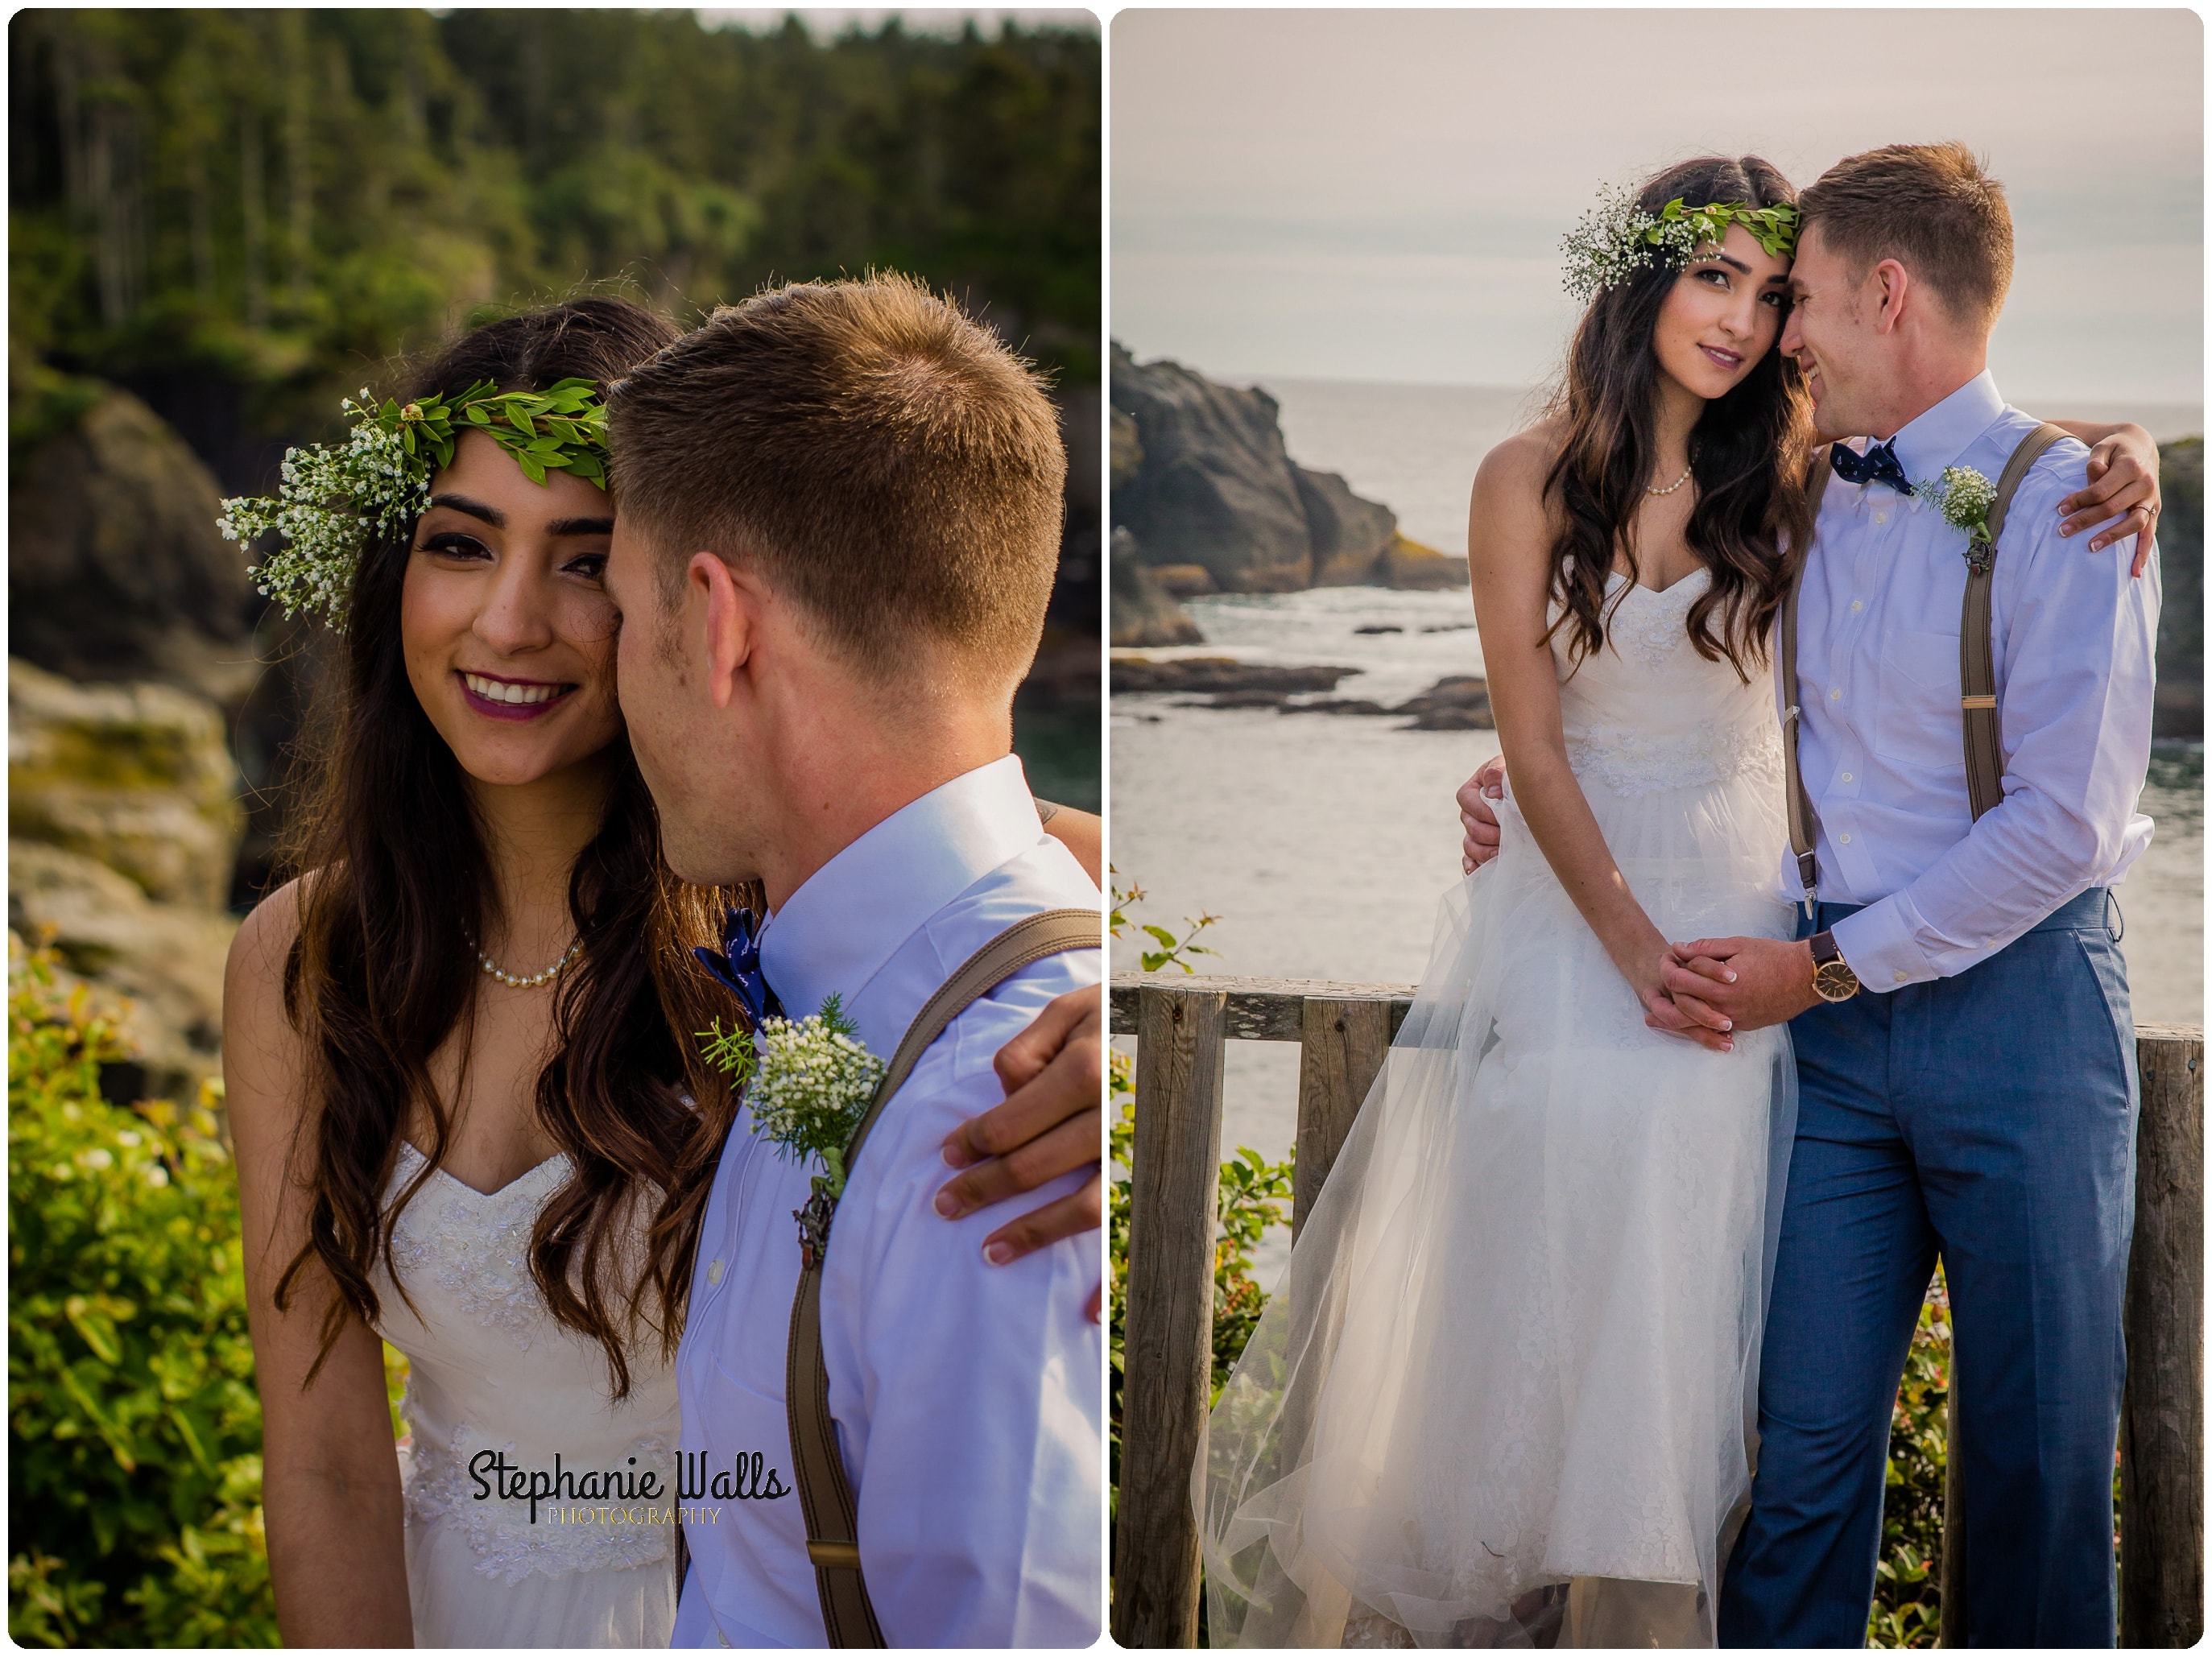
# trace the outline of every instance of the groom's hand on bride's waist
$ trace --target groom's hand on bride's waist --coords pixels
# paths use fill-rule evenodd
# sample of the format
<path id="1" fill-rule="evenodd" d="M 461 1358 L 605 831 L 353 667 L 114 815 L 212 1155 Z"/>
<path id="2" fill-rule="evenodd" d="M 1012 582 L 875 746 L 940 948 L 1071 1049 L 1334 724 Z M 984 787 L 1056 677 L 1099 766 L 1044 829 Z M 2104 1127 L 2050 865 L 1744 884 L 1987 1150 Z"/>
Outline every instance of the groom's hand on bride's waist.
<path id="1" fill-rule="evenodd" d="M 954 1220 L 1086 1168 L 1091 1175 L 1080 1188 L 1018 1217 L 990 1234 L 981 1245 L 987 1260 L 1002 1266 L 1052 1243 L 1098 1229 L 1102 1217 L 1101 1147 L 1103 1053 L 1103 990 L 1094 987 L 1059 996 L 995 1057 L 995 1069 L 1008 1096 L 1003 1104 L 965 1122 L 943 1142 L 946 1164 L 964 1171 L 941 1188 L 935 1200 L 939 1213 Z M 1101 1314 L 1100 1291 L 1095 1288 L 1087 1309 L 1094 1322 Z"/>
<path id="2" fill-rule="evenodd" d="M 1662 968 L 1662 980 L 1670 996 L 1692 998 L 1725 1017 L 1735 1031 L 1749 1030 L 1784 1023 L 1820 1002 L 1814 984 L 1814 963 L 1808 943 L 1741 937 L 1672 944 L 1671 958 Z"/>

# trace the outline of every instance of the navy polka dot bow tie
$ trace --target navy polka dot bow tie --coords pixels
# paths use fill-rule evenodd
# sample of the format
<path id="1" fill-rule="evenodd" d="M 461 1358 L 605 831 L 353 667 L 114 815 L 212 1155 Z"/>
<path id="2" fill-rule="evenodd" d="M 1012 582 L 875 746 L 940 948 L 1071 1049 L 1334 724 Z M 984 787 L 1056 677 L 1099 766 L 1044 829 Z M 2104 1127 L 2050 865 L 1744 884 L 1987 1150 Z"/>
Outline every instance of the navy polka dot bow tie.
<path id="1" fill-rule="evenodd" d="M 784 1010 L 765 978 L 761 967 L 759 938 L 753 913 L 747 907 L 726 910 L 724 926 L 724 951 L 719 952 L 700 946 L 694 950 L 697 958 L 744 1006 L 750 1024 L 756 1029 L 767 1018 L 784 1017 Z"/>
<path id="2" fill-rule="evenodd" d="M 1889 443 L 1878 443 L 1870 446 L 1863 455 L 1838 442 L 1831 446 L 1831 465 L 1835 472 L 1847 482 L 1862 485 L 1885 483 L 1901 495 L 1909 495 L 1914 493 Z"/>

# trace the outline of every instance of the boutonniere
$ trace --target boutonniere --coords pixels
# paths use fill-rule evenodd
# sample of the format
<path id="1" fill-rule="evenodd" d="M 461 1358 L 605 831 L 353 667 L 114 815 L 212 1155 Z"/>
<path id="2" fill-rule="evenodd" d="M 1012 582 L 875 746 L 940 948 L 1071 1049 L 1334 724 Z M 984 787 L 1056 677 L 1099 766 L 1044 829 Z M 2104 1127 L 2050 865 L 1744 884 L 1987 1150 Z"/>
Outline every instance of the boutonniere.
<path id="1" fill-rule="evenodd" d="M 1971 467 L 1948 466 L 1937 482 L 1915 483 L 1912 492 L 1935 507 L 1945 522 L 1969 536 L 1966 556 L 1970 568 L 1978 574 L 1986 570 L 1994 557 L 1994 545 L 1988 528 L 1988 515 L 1996 500 L 1996 487 L 1987 476 Z"/>
<path id="2" fill-rule="evenodd" d="M 817 1013 L 799 1020 L 770 1017 L 750 1029 L 723 1030 L 719 1019 L 701 1036 L 703 1056 L 729 1077 L 733 1087 L 742 1090 L 752 1116 L 752 1131 L 774 1143 L 786 1157 L 803 1162 L 817 1159 L 825 1172 L 815 1176 L 814 1186 L 833 1200 L 842 1195 L 847 1175 L 842 1156 L 886 1071 L 885 1062 L 869 1050 L 834 994 Z"/>

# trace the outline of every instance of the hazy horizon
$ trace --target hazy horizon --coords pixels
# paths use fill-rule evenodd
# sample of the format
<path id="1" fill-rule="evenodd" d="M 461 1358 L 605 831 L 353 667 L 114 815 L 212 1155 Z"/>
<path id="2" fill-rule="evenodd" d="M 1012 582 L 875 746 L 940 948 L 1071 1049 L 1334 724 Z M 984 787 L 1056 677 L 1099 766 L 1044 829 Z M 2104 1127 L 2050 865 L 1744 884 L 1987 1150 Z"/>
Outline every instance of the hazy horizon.
<path id="1" fill-rule="evenodd" d="M 1698 152 L 1761 154 L 1802 184 L 1840 156 L 1888 142 L 1958 137 L 1984 154 L 2014 207 L 2018 264 L 1991 367 L 2012 400 L 2201 405 L 2203 392 L 2203 111 L 2201 21 L 2188 11 L 1123 11 L 1113 21 L 1112 333 L 1142 357 L 1169 356 L 1232 382 L 1277 377 L 1409 385 L 1522 387 L 1548 377 L 1576 312 L 1559 288 L 1558 243 L 1602 185 Z"/>

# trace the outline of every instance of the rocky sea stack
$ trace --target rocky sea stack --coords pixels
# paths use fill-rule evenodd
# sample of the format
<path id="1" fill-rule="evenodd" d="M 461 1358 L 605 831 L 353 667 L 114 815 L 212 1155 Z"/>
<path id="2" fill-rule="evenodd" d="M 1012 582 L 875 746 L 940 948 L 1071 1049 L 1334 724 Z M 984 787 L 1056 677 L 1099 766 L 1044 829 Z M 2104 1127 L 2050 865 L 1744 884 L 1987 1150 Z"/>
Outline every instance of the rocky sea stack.
<path id="1" fill-rule="evenodd" d="M 1203 592 L 1285 592 L 1325 586 L 1373 585 L 1422 588 L 1464 586 L 1467 563 L 1402 537 L 1389 507 L 1357 495 L 1340 476 L 1301 467 L 1287 455 L 1275 399 L 1262 390 L 1223 386 L 1171 361 L 1140 365 L 1117 343 L 1111 367 L 1114 644 L 1154 646 L 1196 641 L 1176 598 Z"/>

